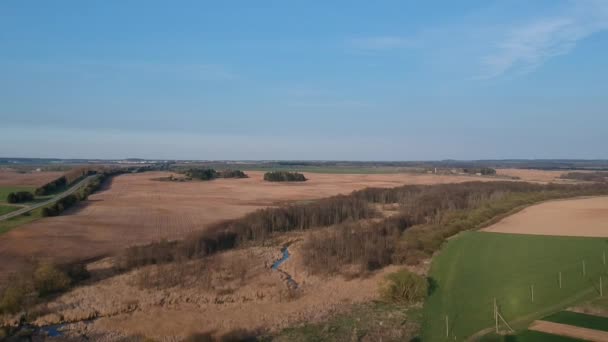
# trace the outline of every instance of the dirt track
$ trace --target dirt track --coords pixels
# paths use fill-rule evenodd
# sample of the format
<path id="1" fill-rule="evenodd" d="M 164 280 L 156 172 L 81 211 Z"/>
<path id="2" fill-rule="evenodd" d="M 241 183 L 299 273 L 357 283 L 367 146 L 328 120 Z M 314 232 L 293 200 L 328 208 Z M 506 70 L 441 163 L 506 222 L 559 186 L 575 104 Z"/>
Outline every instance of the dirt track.
<path id="1" fill-rule="evenodd" d="M 130 245 L 144 243 L 162 238 L 177 239 L 189 232 L 203 229 L 210 223 L 241 216 L 256 209 L 286 202 L 320 198 L 338 194 L 344 194 L 367 187 L 393 187 L 406 184 L 431 184 L 494 179 L 466 176 L 418 175 L 406 174 L 306 174 L 310 180 L 304 183 L 275 183 L 263 182 L 263 172 L 248 172 L 250 179 L 222 179 L 206 182 L 160 182 L 152 179 L 170 175 L 162 172 L 118 175 L 101 191 L 89 197 L 88 201 L 58 217 L 45 218 L 20 227 L 0 236 L 0 277 L 18 269 L 22 262 L 29 258 L 44 258 L 49 257 L 65 260 L 89 258 L 113 252 Z"/>
<path id="2" fill-rule="evenodd" d="M 529 330 L 537 331 L 557 335 L 579 339 L 587 341 L 608 342 L 608 332 L 596 330 L 563 324 L 545 321 L 535 321 L 529 328 Z"/>
<path id="3" fill-rule="evenodd" d="M 484 229 L 484 231 L 505 233 L 572 236 L 604 237 L 608 237 L 608 197 L 596 197 L 592 198 L 586 198 L 552 201 L 529 207 L 514 215 L 507 217 L 493 225 Z"/>

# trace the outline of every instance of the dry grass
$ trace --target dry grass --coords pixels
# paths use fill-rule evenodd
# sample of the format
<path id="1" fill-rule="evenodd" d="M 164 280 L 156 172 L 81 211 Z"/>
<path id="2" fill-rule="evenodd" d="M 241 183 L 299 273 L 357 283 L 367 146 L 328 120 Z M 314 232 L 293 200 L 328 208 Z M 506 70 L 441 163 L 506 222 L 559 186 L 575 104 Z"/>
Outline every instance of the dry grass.
<path id="1" fill-rule="evenodd" d="M 89 201 L 78 205 L 61 216 L 43 219 L 22 226 L 0 236 L 0 276 L 18 269 L 24 259 L 52 257 L 61 262 L 90 258 L 115 252 L 131 245 L 155 241 L 161 238 L 178 239 L 190 232 L 204 229 L 207 225 L 226 219 L 236 218 L 260 208 L 288 202 L 309 200 L 347 193 L 367 187 L 393 187 L 406 184 L 430 184 L 463 182 L 478 179 L 493 179 L 465 176 L 395 174 L 305 174 L 309 181 L 300 184 L 263 182 L 263 172 L 248 172 L 249 179 L 221 179 L 205 182 L 161 182 L 153 179 L 170 176 L 165 171 L 116 176 L 105 189 L 89 197 Z"/>
<path id="2" fill-rule="evenodd" d="M 560 176 L 566 173 L 566 171 L 551 171 L 543 170 L 521 169 L 497 169 L 497 176 L 519 177 L 522 180 L 533 182 L 541 182 L 545 183 L 550 182 L 567 182 L 563 179 L 560 179 Z"/>
<path id="3" fill-rule="evenodd" d="M 352 304 L 367 302 L 377 298 L 379 281 L 388 273 L 398 268 L 392 267 L 370 274 L 366 278 L 348 279 L 340 276 L 324 277 L 313 276 L 307 273 L 300 257 L 300 241 L 289 246 L 293 256 L 280 267 L 290 272 L 300 286 L 296 291 L 289 287 L 284 273 L 270 269 L 270 264 L 281 256 L 279 247 L 254 247 L 221 253 L 202 260 L 190 261 L 186 267 L 179 265 L 150 266 L 124 274 L 116 275 L 76 288 L 45 305 L 46 310 L 51 313 L 38 319 L 37 324 L 55 323 L 62 317 L 70 322 L 95 317 L 105 317 L 95 321 L 87 327 L 89 333 L 107 334 L 121 336 L 148 336 L 163 340 L 180 340 L 190 335 L 211 332 L 217 337 L 235 331 L 273 332 L 300 323 L 321 321 L 334 314 L 349 309 Z M 97 266 L 90 267 L 95 278 Z M 285 238 L 292 240 L 298 237 L 293 235 Z"/>

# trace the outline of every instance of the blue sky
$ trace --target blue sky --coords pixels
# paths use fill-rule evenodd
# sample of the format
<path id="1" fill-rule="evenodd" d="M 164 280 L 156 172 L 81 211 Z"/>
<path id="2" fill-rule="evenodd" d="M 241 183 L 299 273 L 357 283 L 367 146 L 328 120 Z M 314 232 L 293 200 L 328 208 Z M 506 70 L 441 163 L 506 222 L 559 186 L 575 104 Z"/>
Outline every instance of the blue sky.
<path id="1" fill-rule="evenodd" d="M 397 160 L 532 158 L 608 158 L 608 1 L 585 0 L 571 1 L 204 1 L 49 1 L 5 0 L 0 3 L 0 156 L 92 158 L 232 159 Z"/>

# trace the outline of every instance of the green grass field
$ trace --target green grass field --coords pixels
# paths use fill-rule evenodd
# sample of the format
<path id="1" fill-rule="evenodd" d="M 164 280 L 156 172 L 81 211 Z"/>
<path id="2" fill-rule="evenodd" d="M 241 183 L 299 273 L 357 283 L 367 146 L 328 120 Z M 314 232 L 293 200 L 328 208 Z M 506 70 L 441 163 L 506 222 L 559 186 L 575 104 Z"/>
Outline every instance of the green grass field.
<path id="1" fill-rule="evenodd" d="M 599 238 L 558 237 L 472 232 L 466 232 L 449 241 L 433 260 L 430 276 L 436 282 L 436 287 L 427 300 L 424 311 L 423 341 L 440 341 L 446 339 L 445 317 L 448 316 L 450 340 L 461 340 L 483 329 L 494 326 L 493 305 L 495 297 L 502 316 L 516 329 L 526 329 L 528 323 L 578 302 L 599 296 L 599 276 L 607 273 L 603 261 L 603 252 L 608 250 L 608 240 Z M 562 288 L 559 287 L 559 272 L 562 272 Z M 584 259 L 586 276 L 582 276 Z M 534 302 L 532 298 L 532 284 L 534 288 Z"/>
<path id="2" fill-rule="evenodd" d="M 482 342 L 581 342 L 581 340 L 576 339 L 572 338 L 539 332 L 526 330 L 516 335 L 497 335 L 493 334 L 485 337 L 480 340 Z"/>
<path id="3" fill-rule="evenodd" d="M 0 205 L 0 216 L 11 212 L 19 209 L 19 207 L 4 205 Z"/>
<path id="4" fill-rule="evenodd" d="M 42 208 L 37 208 L 39 209 L 34 210 L 27 214 L 25 214 L 6 220 L 0 221 L 0 234 L 5 233 L 23 224 L 31 222 L 42 218 Z"/>
<path id="5" fill-rule="evenodd" d="M 543 318 L 541 320 L 570 325 L 592 329 L 597 330 L 608 331 L 608 318 L 604 317 L 584 314 L 575 312 L 567 311 L 562 311 Z"/>
<path id="6" fill-rule="evenodd" d="M 22 186 L 0 186 L 0 203 L 6 203 L 7 197 L 9 193 L 13 192 L 24 191 L 28 191 L 33 193 L 35 189 L 34 187 Z"/>

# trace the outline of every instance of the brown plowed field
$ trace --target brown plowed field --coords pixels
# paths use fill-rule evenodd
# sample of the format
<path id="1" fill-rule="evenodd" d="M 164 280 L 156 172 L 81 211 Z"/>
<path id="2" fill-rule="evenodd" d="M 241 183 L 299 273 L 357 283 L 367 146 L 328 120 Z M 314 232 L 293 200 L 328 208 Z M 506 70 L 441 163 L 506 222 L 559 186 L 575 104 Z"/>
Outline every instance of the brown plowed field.
<path id="1" fill-rule="evenodd" d="M 304 183 L 275 183 L 263 182 L 263 172 L 248 172 L 250 179 L 221 179 L 205 182 L 161 182 L 153 179 L 168 176 L 170 173 L 150 172 L 117 176 L 102 190 L 90 196 L 87 202 L 59 217 L 45 218 L 19 227 L 0 236 L 0 277 L 18 268 L 21 260 L 31 257 L 51 257 L 63 260 L 88 258 L 110 253 L 130 245 L 144 243 L 161 238 L 176 239 L 191 231 L 204 229 L 209 223 L 241 216 L 256 209 L 290 201 L 307 200 L 348 193 L 367 187 L 393 187 L 405 184 L 431 184 L 493 179 L 467 176 L 418 175 L 402 174 L 306 174 L 310 180 Z"/>
<path id="2" fill-rule="evenodd" d="M 583 198 L 545 202 L 525 209 L 518 213 L 508 217 L 485 229 L 484 231 L 505 233 L 572 236 L 604 237 L 608 237 L 608 197 L 594 197 L 592 198 Z"/>
<path id="3" fill-rule="evenodd" d="M 38 187 L 58 178 L 64 174 L 63 172 L 38 172 L 20 173 L 9 170 L 4 170 L 0 169 L 0 186 L 27 186 Z"/>

